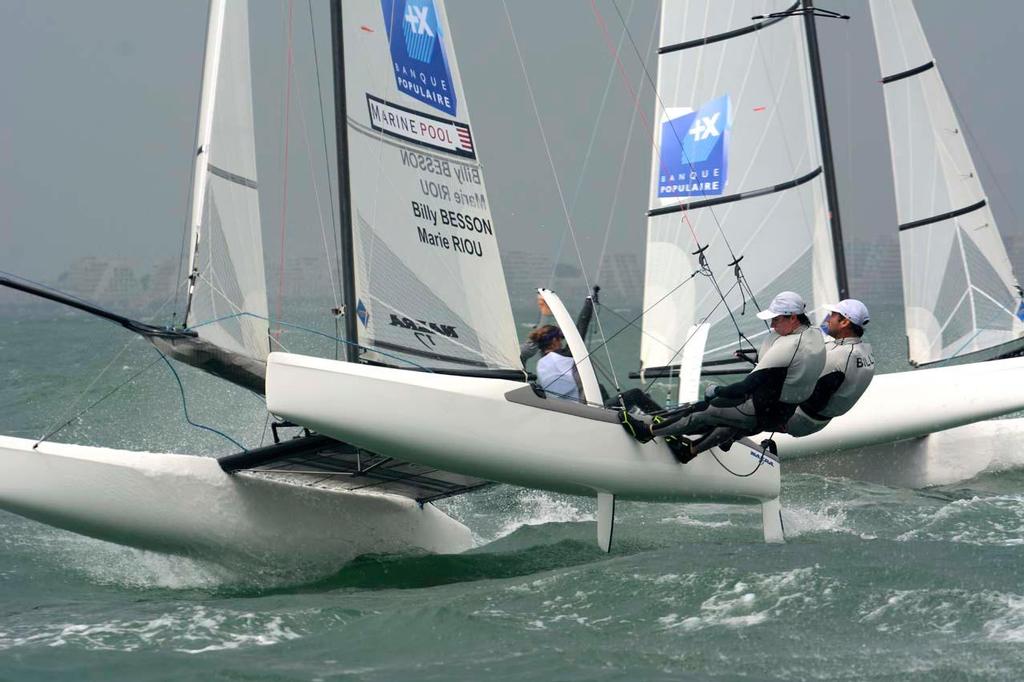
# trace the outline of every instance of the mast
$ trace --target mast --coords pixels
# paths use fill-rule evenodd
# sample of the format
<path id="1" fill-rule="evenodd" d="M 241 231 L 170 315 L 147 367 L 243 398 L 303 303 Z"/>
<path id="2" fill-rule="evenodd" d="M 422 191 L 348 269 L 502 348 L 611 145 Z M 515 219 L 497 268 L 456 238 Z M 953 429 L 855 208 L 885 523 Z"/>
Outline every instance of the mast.
<path id="1" fill-rule="evenodd" d="M 193 179 L 190 190 L 190 223 L 188 249 L 187 294 L 183 325 L 188 326 L 198 274 L 196 262 L 202 234 L 206 187 L 206 177 L 215 100 L 220 64 L 226 4 L 225 0 L 211 0 L 208 17 L 208 28 L 204 53 L 204 62 L 194 156 Z"/>
<path id="2" fill-rule="evenodd" d="M 802 0 L 803 16 L 806 34 L 810 67 L 824 171 L 824 176 L 835 260 L 839 296 L 841 300 L 849 296 L 848 281 L 840 217 L 838 194 L 836 183 L 825 97 L 825 92 L 817 36 L 813 0 Z"/>
<path id="3" fill-rule="evenodd" d="M 332 32 L 332 54 L 334 89 L 337 167 L 341 247 L 343 262 L 342 293 L 344 322 L 346 340 L 345 357 L 348 362 L 357 362 L 359 358 L 356 291 L 354 274 L 355 270 L 354 248 L 352 230 L 348 143 L 347 108 L 344 67 L 344 51 L 341 0 L 331 0 L 330 8 Z"/>

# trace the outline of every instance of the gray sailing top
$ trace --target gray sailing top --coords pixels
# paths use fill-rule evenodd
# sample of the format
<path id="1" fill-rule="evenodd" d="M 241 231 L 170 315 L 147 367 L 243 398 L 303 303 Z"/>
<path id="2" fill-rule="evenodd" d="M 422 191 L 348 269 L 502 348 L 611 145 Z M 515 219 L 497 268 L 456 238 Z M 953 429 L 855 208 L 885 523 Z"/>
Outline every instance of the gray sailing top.
<path id="1" fill-rule="evenodd" d="M 752 401 L 759 427 L 763 429 L 777 429 L 784 425 L 799 404 L 811 397 L 818 379 L 825 365 L 825 352 L 823 336 L 818 329 L 802 325 L 796 331 L 783 337 L 772 331 L 759 349 L 757 365 L 744 380 L 719 388 L 711 401 L 712 406 L 721 407 L 737 404 L 748 399 Z"/>
<path id="2" fill-rule="evenodd" d="M 873 378 L 875 364 L 873 359 L 871 346 L 858 337 L 836 339 L 825 336 L 826 356 L 825 366 L 815 385 L 813 393 L 800 406 L 801 410 L 813 419 L 826 420 L 847 413 L 865 391 Z"/>

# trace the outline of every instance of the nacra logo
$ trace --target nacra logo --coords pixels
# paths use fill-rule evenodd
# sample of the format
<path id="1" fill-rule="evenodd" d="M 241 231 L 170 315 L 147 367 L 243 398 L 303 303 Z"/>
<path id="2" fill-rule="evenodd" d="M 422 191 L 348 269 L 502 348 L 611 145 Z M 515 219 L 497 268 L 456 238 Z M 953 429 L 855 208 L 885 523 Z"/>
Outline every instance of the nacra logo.
<path id="1" fill-rule="evenodd" d="M 390 314 L 390 326 L 395 326 L 410 330 L 419 341 L 426 347 L 431 348 L 437 345 L 434 336 L 439 335 L 453 339 L 460 338 L 454 326 L 421 320 L 417 320 Z"/>

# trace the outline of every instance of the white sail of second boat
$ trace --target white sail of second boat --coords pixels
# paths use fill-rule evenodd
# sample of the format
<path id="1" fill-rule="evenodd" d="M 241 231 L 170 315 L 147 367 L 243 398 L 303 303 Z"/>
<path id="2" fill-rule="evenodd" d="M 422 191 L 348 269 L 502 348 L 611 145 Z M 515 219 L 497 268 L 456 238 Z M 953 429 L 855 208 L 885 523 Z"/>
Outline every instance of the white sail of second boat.
<path id="1" fill-rule="evenodd" d="M 871 11 L 884 89 L 898 216 L 909 360 L 921 365 L 979 352 L 1016 341 L 1024 334 L 1021 312 L 1020 291 L 988 201 L 964 139 L 964 135 L 911 0 L 871 0 Z"/>
<path id="2" fill-rule="evenodd" d="M 792 9 L 790 1 L 717 0 L 703 3 L 663 2 L 659 56 L 656 147 L 651 172 L 641 364 L 643 369 L 677 365 L 691 326 L 704 321 L 711 324 L 706 350 L 720 355 L 738 348 L 737 326 L 756 345 L 767 327 L 755 318 L 751 292 L 762 305 L 779 290 L 790 289 L 808 294 L 815 305 L 837 299 L 837 278 L 803 23 L 799 18 L 782 17 L 751 23 L 751 16 Z M 707 265 L 717 276 L 717 284 L 705 275 L 690 276 L 701 268 L 697 245 L 706 246 Z M 738 285 L 730 262 L 740 257 L 749 292 Z"/>
<path id="3" fill-rule="evenodd" d="M 211 4 L 195 157 L 191 207 L 190 292 L 185 325 L 197 327 L 198 337 L 231 352 L 263 361 L 269 351 L 266 290 L 257 184 L 250 59 L 248 3 L 214 0 Z"/>

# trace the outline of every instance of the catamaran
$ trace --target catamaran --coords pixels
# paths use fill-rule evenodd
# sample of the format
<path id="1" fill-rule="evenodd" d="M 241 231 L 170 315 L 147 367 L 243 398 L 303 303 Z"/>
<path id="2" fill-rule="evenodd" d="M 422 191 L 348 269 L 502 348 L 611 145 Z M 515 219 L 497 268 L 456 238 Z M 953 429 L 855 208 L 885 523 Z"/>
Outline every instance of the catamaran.
<path id="1" fill-rule="evenodd" d="M 781 542 L 780 461 L 756 439 L 708 453 L 682 467 L 664 445 L 639 445 L 622 431 L 616 411 L 605 407 L 587 348 L 557 294 L 541 290 L 573 353 L 583 387 L 581 404 L 550 397 L 529 383 L 521 364 L 477 147 L 442 0 L 332 2 L 341 234 L 346 262 L 343 292 L 347 343 L 345 362 L 270 350 L 259 238 L 244 2 L 214 0 L 211 15 L 193 188 L 186 330 L 151 327 L 95 309 L 154 342 L 163 352 L 266 395 L 268 410 L 317 433 L 215 460 L 182 455 L 139 453 L 5 438 L 0 505 L 29 517 L 106 539 L 171 552 L 250 555 L 312 551 L 342 560 L 364 551 L 460 551 L 472 542 L 466 528 L 429 504 L 497 481 L 598 498 L 598 544 L 611 547 L 616 499 L 760 504 L 765 540 Z M 749 236 L 732 256 L 739 290 L 752 295 L 788 282 L 768 274 L 786 274 L 821 301 L 838 299 L 837 275 L 826 264 L 837 247 L 828 230 L 828 193 L 808 95 L 811 78 L 795 65 L 777 91 L 749 107 L 777 127 L 784 118 L 800 131 L 793 145 L 764 131 L 756 144 L 738 135 L 739 100 L 692 94 L 705 133 L 720 127 L 757 155 L 765 144 L 800 171 L 787 178 L 748 166 L 739 185 L 709 176 L 662 181 L 659 159 L 656 176 L 651 214 L 717 221 L 714 207 L 722 203 L 739 213 L 761 201 Z M 934 398 L 952 387 L 979 398 L 969 407 L 935 403 L 932 415 L 907 415 L 901 382 L 890 401 L 863 399 L 875 412 L 850 420 L 849 443 L 889 442 L 937 429 L 967 423 L 1017 409 L 1021 397 L 1008 389 L 1024 370 L 1018 361 L 984 365 L 1002 390 L 993 391 L 969 367 L 916 371 L 915 386 Z M 706 348 L 723 344 L 712 318 L 700 319 L 696 299 L 652 308 L 679 316 L 665 327 L 667 356 L 645 355 L 645 367 L 671 367 L 682 376 L 678 397 L 685 402 L 696 397 Z M 724 20 L 724 34 L 764 36 L 789 26 L 785 36 L 757 48 L 773 50 L 771 63 L 802 64 L 809 28 L 780 15 L 742 32 Z M 759 237 L 780 215 L 808 229 L 805 249 L 774 255 Z M 688 35 L 670 10 L 662 17 L 662 44 L 669 48 Z M 687 249 L 674 242 L 661 271 L 688 274 Z M 697 191 L 730 190 L 704 207 L 680 200 L 696 184 Z M 726 232 L 715 229 L 695 250 L 708 255 Z M 664 57 L 658 81 L 683 75 L 665 64 L 686 50 Z M 221 110 L 221 88 L 244 88 Z M 670 129 L 691 111 L 665 111 Z M 724 43 L 703 33 L 685 42 Z M 226 511 L 216 516 L 200 512 L 204 503 Z M 685 153 L 716 154 L 713 143 Z M 753 339 L 760 330 L 733 329 Z M 780 441 L 783 453 L 800 452 Z"/>
<path id="2" fill-rule="evenodd" d="M 182 454 L 125 451 L 0 436 L 0 507 L 49 524 L 91 536 L 142 548 L 222 560 L 323 561 L 335 566 L 363 553 L 408 551 L 457 552 L 473 546 L 470 530 L 435 507 L 433 501 L 488 485 L 488 481 L 382 457 L 318 435 L 296 439 L 216 459 Z M 104 317 L 150 340 L 160 352 L 263 395 L 270 342 L 258 196 L 250 62 L 248 6 L 247 0 L 211 0 L 209 16 L 190 206 L 188 292 L 183 329 L 145 324 L 15 277 L 0 277 L 1 283 Z M 466 117 L 463 130 L 438 127 L 426 116 L 417 130 L 435 141 L 473 148 Z M 333 2 L 332 11 L 337 56 L 341 57 L 341 2 Z M 368 16 L 360 30 L 385 30 L 379 2 L 375 19 Z M 344 83 L 345 68 L 339 60 L 335 65 L 337 82 Z M 471 156 L 460 168 L 467 173 L 478 172 Z M 424 338 L 447 331 L 425 327 Z M 409 161 L 434 162 L 423 154 Z M 394 3 L 393 12 L 402 14 L 402 3 Z"/>
<path id="3" fill-rule="evenodd" d="M 752 313 L 781 289 L 805 292 L 817 307 L 849 296 L 838 200 L 815 21 L 841 19 L 805 0 L 800 2 L 664 3 L 656 107 L 659 117 L 651 183 L 640 378 L 650 380 L 681 375 L 679 403 L 694 399 L 692 373 L 679 368 L 682 353 L 703 355 L 703 377 L 746 371 L 731 354 L 750 349 L 768 330 Z M 960 358 L 992 357 L 1024 347 L 1024 323 L 1020 318 L 1020 290 L 948 97 L 910 0 L 873 0 L 871 7 L 888 115 L 900 234 L 909 361 L 923 367 Z M 1024 420 L 983 421 L 1024 408 L 1020 359 L 957 367 L 946 366 L 878 376 L 853 410 L 813 436 L 797 439 L 781 434 L 774 438 L 786 459 L 834 453 L 826 460 L 786 461 L 794 469 L 851 473 L 894 484 L 921 486 L 950 482 L 976 473 L 992 460 L 993 448 L 965 448 L 963 444 L 998 432 L 1024 434 Z"/>
<path id="4" fill-rule="evenodd" d="M 346 362 L 270 352 L 255 161 L 246 2 L 242 0 L 214 0 L 211 4 L 193 176 L 184 328 L 151 326 L 6 275 L 3 283 L 109 319 L 150 340 L 161 353 L 266 396 L 268 410 L 318 433 L 215 459 L 165 453 L 145 453 L 0 437 L 0 506 L 33 519 L 103 539 L 155 550 L 223 559 L 309 557 L 342 562 L 360 553 L 420 550 L 454 553 L 472 545 L 470 531 L 430 503 L 499 481 L 598 497 L 598 542 L 607 550 L 611 545 L 615 499 L 687 500 L 761 504 L 766 541 L 782 541 L 778 460 L 750 442 L 682 471 L 666 448 L 642 448 L 623 434 L 615 412 L 604 408 L 585 346 L 556 294 L 542 292 L 578 357 L 587 405 L 548 397 L 530 385 L 522 367 L 485 184 L 442 0 L 332 2 L 340 210 L 345 279 Z"/>

